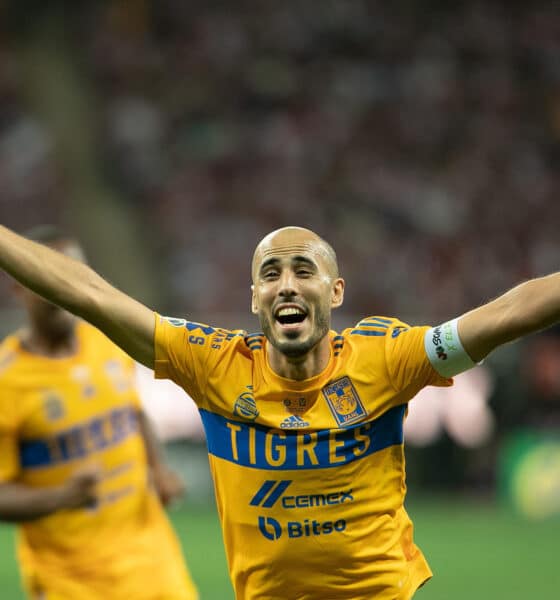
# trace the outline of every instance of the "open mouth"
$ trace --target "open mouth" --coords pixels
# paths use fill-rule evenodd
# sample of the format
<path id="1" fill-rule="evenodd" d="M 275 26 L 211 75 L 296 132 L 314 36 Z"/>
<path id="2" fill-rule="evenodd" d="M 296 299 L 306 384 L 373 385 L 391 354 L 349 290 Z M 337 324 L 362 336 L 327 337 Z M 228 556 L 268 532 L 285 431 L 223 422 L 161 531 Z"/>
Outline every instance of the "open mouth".
<path id="1" fill-rule="evenodd" d="M 302 323 L 306 319 L 307 315 L 305 311 L 301 308 L 291 306 L 293 307 L 285 307 L 278 310 L 275 315 L 277 322 L 284 326 L 296 325 Z"/>

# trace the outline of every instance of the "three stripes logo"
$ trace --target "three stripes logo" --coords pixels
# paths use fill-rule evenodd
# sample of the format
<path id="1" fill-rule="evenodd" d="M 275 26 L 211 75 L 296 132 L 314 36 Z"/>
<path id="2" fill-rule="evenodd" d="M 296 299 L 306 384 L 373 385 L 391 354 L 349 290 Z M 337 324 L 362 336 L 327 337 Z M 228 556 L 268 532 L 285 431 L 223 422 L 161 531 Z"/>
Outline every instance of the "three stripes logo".
<path id="1" fill-rule="evenodd" d="M 251 500 L 250 505 L 256 507 L 260 506 L 264 508 L 272 508 L 292 482 L 292 480 L 284 480 L 276 481 L 267 479 Z"/>
<path id="2" fill-rule="evenodd" d="M 280 427 L 283 429 L 293 429 L 309 427 L 309 423 L 300 416 L 296 415 L 291 415 L 293 416 L 288 417 L 281 423 Z"/>

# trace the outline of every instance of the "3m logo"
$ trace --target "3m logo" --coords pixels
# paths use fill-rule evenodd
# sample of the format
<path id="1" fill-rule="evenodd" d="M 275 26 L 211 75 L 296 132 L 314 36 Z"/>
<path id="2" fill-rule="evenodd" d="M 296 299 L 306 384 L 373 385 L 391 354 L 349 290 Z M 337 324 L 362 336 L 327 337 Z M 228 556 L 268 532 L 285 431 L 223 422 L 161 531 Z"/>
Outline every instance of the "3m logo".
<path id="1" fill-rule="evenodd" d="M 292 482 L 292 480 L 286 480 L 276 481 L 267 479 L 252 499 L 250 503 L 251 506 L 261 506 L 265 508 L 271 508 L 278 500 Z"/>
<path id="2" fill-rule="evenodd" d="M 292 429 L 309 427 L 309 423 L 301 417 L 297 415 L 293 415 L 288 417 L 281 423 L 280 427 L 283 429 Z"/>
<path id="3" fill-rule="evenodd" d="M 282 529 L 280 523 L 271 517 L 258 516 L 258 523 L 259 529 L 262 535 L 268 540 L 273 541 L 279 539 L 282 533 Z"/>

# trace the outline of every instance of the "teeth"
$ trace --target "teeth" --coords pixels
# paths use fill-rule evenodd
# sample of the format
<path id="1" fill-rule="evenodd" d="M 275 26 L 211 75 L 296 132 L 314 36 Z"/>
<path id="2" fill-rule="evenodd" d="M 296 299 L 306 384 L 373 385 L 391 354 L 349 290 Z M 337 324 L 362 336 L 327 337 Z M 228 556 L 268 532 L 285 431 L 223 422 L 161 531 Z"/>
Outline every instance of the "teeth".
<path id="1" fill-rule="evenodd" d="M 279 310 L 277 314 L 280 317 L 304 314 L 303 311 L 298 308 L 292 307 L 288 307 L 290 308 L 284 308 Z"/>

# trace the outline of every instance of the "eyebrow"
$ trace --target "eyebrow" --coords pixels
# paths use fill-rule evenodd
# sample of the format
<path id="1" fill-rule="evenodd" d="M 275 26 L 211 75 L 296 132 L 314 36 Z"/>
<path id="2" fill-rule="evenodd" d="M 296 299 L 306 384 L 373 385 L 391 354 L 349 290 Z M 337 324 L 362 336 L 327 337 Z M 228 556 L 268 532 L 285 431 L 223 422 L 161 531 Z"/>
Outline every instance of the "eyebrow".
<path id="1" fill-rule="evenodd" d="M 291 262 L 293 264 L 304 264 L 314 268 L 315 269 L 317 268 L 317 264 L 313 260 L 308 257 L 300 255 L 292 257 Z M 271 257 L 263 262 L 259 269 L 259 273 L 261 273 L 269 267 L 272 266 L 276 266 L 281 260 L 277 257 Z"/>

